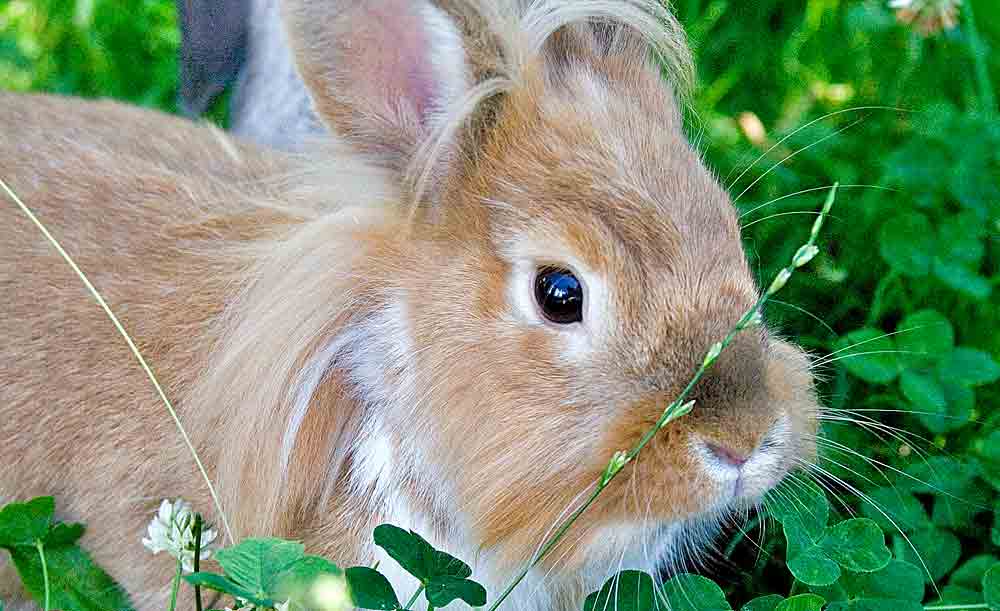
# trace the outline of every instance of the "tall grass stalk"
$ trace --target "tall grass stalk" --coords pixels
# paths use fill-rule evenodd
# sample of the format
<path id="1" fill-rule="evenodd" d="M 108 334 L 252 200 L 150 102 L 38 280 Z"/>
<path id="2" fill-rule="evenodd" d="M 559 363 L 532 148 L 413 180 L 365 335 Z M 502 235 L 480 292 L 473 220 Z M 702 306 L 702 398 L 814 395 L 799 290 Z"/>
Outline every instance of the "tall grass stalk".
<path id="1" fill-rule="evenodd" d="M 822 208 L 812 227 L 808 241 L 797 250 L 790 264 L 782 269 L 754 305 L 746 311 L 737 323 L 722 340 L 713 345 L 705 356 L 701 365 L 676 399 L 667 406 L 657 421 L 631 450 L 617 452 L 610 460 L 600 478 L 595 482 L 594 489 L 584 503 L 565 519 L 491 606 L 488 611 L 496 611 L 533 568 L 552 551 L 573 525 L 594 502 L 626 465 L 636 458 L 657 433 L 673 421 L 689 413 L 694 407 L 694 401 L 686 401 L 695 386 L 737 335 L 746 329 L 759 323 L 762 308 L 767 300 L 783 288 L 796 269 L 808 263 L 818 252 L 815 242 L 826 218 L 835 201 L 839 183 L 835 183 L 831 188 Z"/>
<path id="2" fill-rule="evenodd" d="M 203 464 L 173 406 L 149 365 L 120 321 L 88 278 L 56 239 L 45 226 L 4 181 L 0 178 L 0 187 L 32 222 L 71 268 L 103 310 L 124 340 L 150 380 L 173 420 L 183 440 L 190 452 L 208 488 L 230 543 L 235 543 L 234 538 L 220 500 Z"/>

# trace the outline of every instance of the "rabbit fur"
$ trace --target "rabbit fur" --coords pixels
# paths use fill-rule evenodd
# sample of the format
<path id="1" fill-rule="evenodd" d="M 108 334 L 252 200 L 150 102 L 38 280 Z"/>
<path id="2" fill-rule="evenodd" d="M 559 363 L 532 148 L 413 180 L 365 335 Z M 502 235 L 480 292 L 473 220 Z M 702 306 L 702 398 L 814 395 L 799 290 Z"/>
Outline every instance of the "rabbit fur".
<path id="1" fill-rule="evenodd" d="M 209 127 L 116 103 L 0 93 L 0 176 L 60 239 L 124 323 L 174 401 L 216 488 L 235 536 L 270 535 L 293 538 L 344 566 L 379 561 L 401 594 L 417 585 L 371 544 L 372 528 L 383 521 L 410 528 L 467 562 L 494 599 L 559 519 L 578 504 L 615 452 L 632 447 L 759 294 L 741 246 L 739 223 L 731 201 L 684 137 L 678 98 L 690 65 L 678 25 L 658 4 L 626 0 L 557 0 L 431 3 L 426 0 L 287 0 L 282 10 L 298 70 L 334 140 L 317 143 L 305 155 L 262 150 Z M 0 208 L 0 502 L 52 493 L 63 519 L 88 523 L 83 545 L 127 588 L 138 609 L 164 608 L 173 567 L 170 558 L 150 556 L 139 541 L 161 498 L 184 497 L 220 525 L 206 488 L 157 395 L 115 331 L 62 260 L 12 204 Z M 807 357 L 802 351 L 761 327 L 741 332 L 693 391 L 695 410 L 662 430 L 511 597 L 507 607 L 523 611 L 569 611 L 621 568 L 680 567 L 708 543 L 728 514 L 754 504 L 795 466 L 813 459 L 817 406 Z M 541 314 L 532 288 L 540 267 L 571 269 L 586 290 L 581 322 L 556 326 Z M 10 566 L 0 568 L 0 596 L 28 608 Z"/>

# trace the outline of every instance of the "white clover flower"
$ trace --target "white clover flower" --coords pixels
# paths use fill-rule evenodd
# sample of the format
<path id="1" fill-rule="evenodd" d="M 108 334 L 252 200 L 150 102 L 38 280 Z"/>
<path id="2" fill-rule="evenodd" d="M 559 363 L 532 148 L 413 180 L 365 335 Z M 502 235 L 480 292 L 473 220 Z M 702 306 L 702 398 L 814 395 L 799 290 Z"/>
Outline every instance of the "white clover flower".
<path id="1" fill-rule="evenodd" d="M 182 568 L 189 573 L 193 571 L 195 544 L 194 522 L 195 516 L 190 504 L 180 499 L 172 502 L 164 498 L 156 515 L 147 527 L 148 537 L 142 539 L 143 545 L 155 554 L 165 550 L 171 556 L 181 561 Z M 206 560 L 212 555 L 209 546 L 217 537 L 217 531 L 207 526 L 203 526 L 201 538 L 201 547 L 200 560 Z"/>
<path id="2" fill-rule="evenodd" d="M 897 19 L 902 23 L 914 25 L 922 35 L 929 36 L 944 30 L 953 29 L 957 24 L 957 19 L 959 8 L 962 4 L 962 0 L 889 0 L 889 7 L 895 11 Z"/>

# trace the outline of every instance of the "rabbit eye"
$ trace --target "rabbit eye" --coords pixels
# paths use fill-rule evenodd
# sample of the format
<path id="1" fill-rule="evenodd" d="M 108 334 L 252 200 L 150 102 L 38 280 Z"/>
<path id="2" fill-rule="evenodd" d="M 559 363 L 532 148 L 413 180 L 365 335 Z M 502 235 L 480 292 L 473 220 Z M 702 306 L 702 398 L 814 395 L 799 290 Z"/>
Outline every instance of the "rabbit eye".
<path id="1" fill-rule="evenodd" d="M 583 295 L 583 286 L 573 273 L 564 269 L 552 267 L 544 267 L 539 269 L 535 279 L 535 296 L 538 306 L 545 317 L 550 321 L 557 324 L 569 324 L 582 321 Z"/>

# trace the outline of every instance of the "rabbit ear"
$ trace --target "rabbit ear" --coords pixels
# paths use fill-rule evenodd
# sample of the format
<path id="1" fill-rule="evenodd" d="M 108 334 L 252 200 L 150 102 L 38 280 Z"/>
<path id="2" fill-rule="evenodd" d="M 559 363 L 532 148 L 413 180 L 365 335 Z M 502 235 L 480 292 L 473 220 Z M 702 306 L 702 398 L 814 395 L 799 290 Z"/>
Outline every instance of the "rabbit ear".
<path id="1" fill-rule="evenodd" d="M 182 112 L 192 117 L 203 114 L 213 102 L 235 79 L 244 62 L 250 13 L 250 0 L 175 0 L 181 32 L 179 105 Z"/>
<path id="2" fill-rule="evenodd" d="M 374 154 L 389 166 L 398 169 L 404 168 L 418 145 L 433 129 L 446 108 L 466 91 L 470 79 L 462 33 L 449 15 L 426 0 L 285 0 L 284 17 L 300 73 L 310 90 L 319 114 L 327 125 L 365 152 Z"/>

